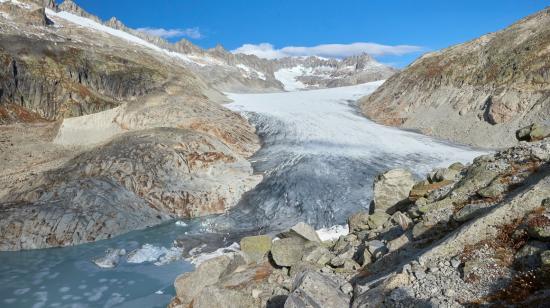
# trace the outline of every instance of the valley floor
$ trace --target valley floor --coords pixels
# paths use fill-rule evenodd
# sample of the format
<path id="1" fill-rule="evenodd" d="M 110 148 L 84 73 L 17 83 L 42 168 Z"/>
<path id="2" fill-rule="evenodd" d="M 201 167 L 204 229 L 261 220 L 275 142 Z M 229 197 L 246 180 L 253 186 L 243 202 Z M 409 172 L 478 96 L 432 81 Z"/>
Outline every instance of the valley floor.
<path id="1" fill-rule="evenodd" d="M 367 120 L 357 112 L 353 101 L 372 91 L 382 82 L 375 82 L 357 86 L 311 91 L 264 94 L 228 94 L 233 101 L 228 107 L 243 114 L 256 126 L 263 143 L 262 149 L 251 158 L 255 173 L 263 175 L 264 180 L 244 197 L 235 208 L 223 215 L 200 218 L 137 231 L 112 239 L 68 248 L 0 253 L 1 285 L 7 286 L 0 291 L 6 305 L 28 305 L 41 302 L 48 304 L 59 302 L 70 304 L 106 305 L 113 302 L 126 304 L 150 302 L 167 303 L 174 291 L 171 286 L 177 274 L 192 269 L 190 262 L 204 261 L 201 255 L 232 244 L 246 234 L 274 233 L 290 226 L 299 221 L 306 221 L 318 228 L 344 224 L 348 216 L 360 210 L 368 208 L 372 195 L 372 181 L 377 174 L 391 168 L 414 166 L 413 171 L 419 175 L 435 167 L 446 165 L 456 161 L 467 162 L 484 152 L 450 144 L 417 134 L 379 125 Z M 107 248 L 126 249 L 116 269 L 98 269 L 90 260 L 104 255 Z M 134 263 L 136 254 L 149 256 Z M 180 252 L 179 256 L 169 259 L 170 251 Z M 132 292 L 122 293 L 123 288 L 130 288 Z M 28 269 L 29 262 L 36 265 Z M 174 261 L 166 265 L 166 259 Z"/>

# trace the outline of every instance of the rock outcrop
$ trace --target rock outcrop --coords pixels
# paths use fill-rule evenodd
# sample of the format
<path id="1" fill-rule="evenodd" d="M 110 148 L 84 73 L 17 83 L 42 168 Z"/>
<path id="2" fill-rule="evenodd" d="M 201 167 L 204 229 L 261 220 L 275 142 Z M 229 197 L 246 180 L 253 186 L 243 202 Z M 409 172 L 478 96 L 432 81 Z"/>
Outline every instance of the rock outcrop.
<path id="1" fill-rule="evenodd" d="M 547 47 L 550 40 L 550 9 L 546 9 L 519 21 L 502 31 L 488 34 L 469 42 L 424 55 L 401 72 L 393 76 L 372 94 L 360 102 L 363 113 L 371 119 L 384 124 L 420 130 L 424 133 L 459 142 L 485 147 L 501 147 L 516 144 L 512 133 L 521 127 L 550 118 L 550 80 L 549 73 L 550 53 Z"/>
<path id="2" fill-rule="evenodd" d="M 269 254 L 253 262 L 242 257 L 238 267 L 225 265 L 203 288 L 203 278 L 188 278 L 206 271 L 201 264 L 195 273 L 186 273 L 176 280 L 176 296 L 169 307 L 185 307 L 191 303 L 206 303 L 209 297 L 217 298 L 215 307 L 232 307 L 233 303 L 249 307 L 455 307 L 484 305 L 505 306 L 544 306 L 550 298 L 550 138 L 530 143 L 522 142 L 517 146 L 475 159 L 473 163 L 465 166 L 456 162 L 447 168 L 437 168 L 409 189 L 409 203 L 402 203 L 403 193 L 397 189 L 394 202 L 403 205 L 391 215 L 375 207 L 373 215 L 363 211 L 349 218 L 349 233 L 331 241 L 319 242 L 300 235 L 296 230 L 309 230 L 303 222 L 280 235 L 281 239 L 274 240 Z M 230 255 L 211 260 L 215 264 L 229 264 Z M 195 279 L 203 290 L 190 289 Z M 394 183 L 379 183 L 387 188 L 395 188 Z M 186 281 L 187 290 L 181 289 L 181 281 Z M 486 190 L 495 190 L 489 197 Z M 400 169 L 399 174 L 408 174 Z"/>

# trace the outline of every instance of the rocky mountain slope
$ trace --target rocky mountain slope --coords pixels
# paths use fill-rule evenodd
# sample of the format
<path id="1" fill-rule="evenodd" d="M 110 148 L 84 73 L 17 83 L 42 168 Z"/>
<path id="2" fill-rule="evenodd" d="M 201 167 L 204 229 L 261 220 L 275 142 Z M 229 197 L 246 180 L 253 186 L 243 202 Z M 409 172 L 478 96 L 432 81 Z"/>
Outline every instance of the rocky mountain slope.
<path id="1" fill-rule="evenodd" d="M 163 39 L 128 27 L 115 17 L 103 22 L 97 17 L 88 13 L 70 0 L 56 6 L 49 5 L 52 9 L 69 13 L 92 20 L 108 27 L 128 33 L 163 49 L 184 55 L 191 61 L 187 61 L 187 67 L 205 80 L 208 84 L 221 91 L 240 92 L 261 92 L 321 88 L 353 85 L 372 81 L 385 79 L 394 74 L 397 70 L 379 63 L 374 59 L 366 54 L 342 59 L 327 59 L 316 57 L 291 57 L 279 59 L 262 59 L 253 55 L 241 54 L 234 54 L 226 50 L 220 45 L 212 49 L 204 50 L 185 39 L 173 44 Z"/>
<path id="2" fill-rule="evenodd" d="M 0 118 L 3 123 L 0 127 L 0 250 L 29 249 L 71 245 L 107 238 L 129 231 L 155 225 L 176 217 L 192 217 L 222 212 L 234 205 L 243 193 L 256 185 L 262 177 L 253 174 L 250 163 L 245 159 L 258 149 L 259 143 L 253 129 L 244 118 L 219 105 L 225 97 L 188 68 L 209 58 L 195 58 L 164 49 L 141 38 L 104 25 L 68 0 L 58 7 L 49 1 L 2 0 L 0 4 Z M 66 9 L 79 13 L 75 14 L 57 9 Z"/>
<path id="3" fill-rule="evenodd" d="M 408 170 L 397 169 L 381 174 L 374 182 L 374 202 L 370 210 L 354 214 L 348 221 L 349 233 L 324 242 L 313 228 L 302 222 L 273 238 L 269 234 L 246 237 L 240 241 L 240 249 L 206 261 L 193 272 L 183 274 L 175 280 L 176 296 L 168 307 L 461 307 L 484 306 L 513 307 L 517 306 L 544 307 L 550 298 L 550 138 L 532 143 L 522 142 L 517 146 L 475 159 L 473 163 L 465 166 L 459 163 L 432 171 L 425 179 L 415 180 Z M 550 127 L 546 126 L 545 136 L 550 137 Z M 525 128 L 536 136 L 536 130 Z"/>
<path id="4" fill-rule="evenodd" d="M 484 147 L 498 147 L 514 144 L 513 133 L 517 128 L 525 126 L 533 122 L 550 118 L 550 12 L 548 8 L 516 23 L 501 31 L 488 34 L 469 42 L 424 55 L 404 70 L 392 77 L 374 93 L 361 101 L 362 112 L 373 120 L 384 124 L 420 130 L 425 133 L 456 141 Z"/>

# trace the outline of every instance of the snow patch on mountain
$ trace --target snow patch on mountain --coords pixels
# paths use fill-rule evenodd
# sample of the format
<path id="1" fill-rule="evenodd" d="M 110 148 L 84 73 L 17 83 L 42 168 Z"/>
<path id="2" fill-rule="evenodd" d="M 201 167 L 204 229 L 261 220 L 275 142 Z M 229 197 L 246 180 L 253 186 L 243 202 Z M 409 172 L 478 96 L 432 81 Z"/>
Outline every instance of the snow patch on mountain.
<path id="1" fill-rule="evenodd" d="M 274 73 L 275 78 L 283 84 L 284 90 L 289 91 L 294 91 L 304 89 L 308 86 L 296 79 L 299 76 L 303 76 L 305 68 L 301 65 L 290 68 L 284 68 L 279 70 Z"/>
<path id="2" fill-rule="evenodd" d="M 266 77 L 264 73 L 260 72 L 249 67 L 243 64 L 237 64 L 236 67 L 244 71 L 246 73 L 242 75 L 246 78 L 247 78 L 251 79 L 255 77 L 260 79 L 262 80 L 266 80 Z"/>
<path id="3" fill-rule="evenodd" d="M 64 11 L 56 12 L 46 8 L 46 13 L 49 18 L 60 18 L 82 27 L 94 30 L 120 38 L 132 43 L 136 44 L 181 60 L 187 63 L 194 64 L 199 66 L 224 64 L 222 62 L 211 57 L 192 55 L 187 55 L 171 51 L 158 47 L 158 46 L 126 32 L 109 27 L 90 19 L 83 17 Z"/>

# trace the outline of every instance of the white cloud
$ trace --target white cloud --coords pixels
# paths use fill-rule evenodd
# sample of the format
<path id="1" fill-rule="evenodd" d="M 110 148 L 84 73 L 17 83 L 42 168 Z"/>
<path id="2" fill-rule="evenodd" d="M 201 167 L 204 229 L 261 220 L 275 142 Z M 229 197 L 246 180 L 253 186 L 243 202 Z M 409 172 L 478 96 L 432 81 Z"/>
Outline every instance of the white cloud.
<path id="1" fill-rule="evenodd" d="M 173 29 L 155 28 L 145 27 L 143 28 L 138 28 L 137 30 L 142 32 L 161 37 L 166 38 L 184 37 L 188 37 L 194 39 L 198 39 L 203 37 L 198 27 L 183 29 Z"/>
<path id="2" fill-rule="evenodd" d="M 318 56 L 332 58 L 342 58 L 360 54 L 367 53 L 374 56 L 393 55 L 399 56 L 420 51 L 424 48 L 411 45 L 397 45 L 393 46 L 367 42 L 358 42 L 349 44 L 324 44 L 315 46 L 307 47 L 289 46 L 277 49 L 270 43 L 252 44 L 245 44 L 231 52 L 235 53 L 252 54 L 262 58 L 272 59 L 293 56 Z"/>

